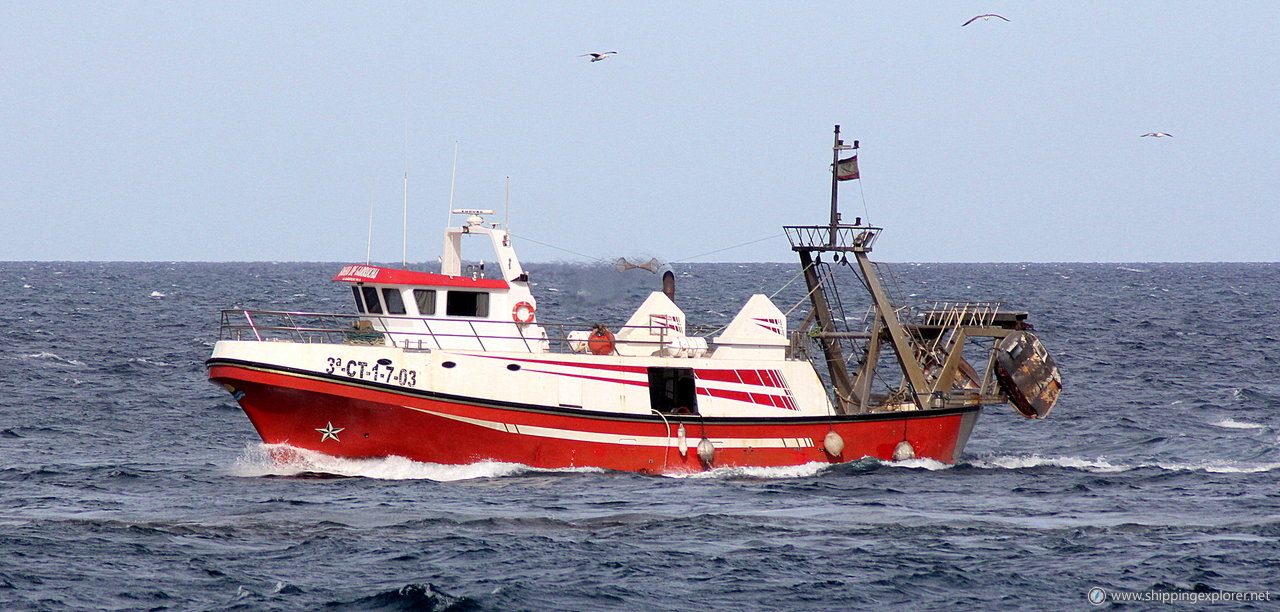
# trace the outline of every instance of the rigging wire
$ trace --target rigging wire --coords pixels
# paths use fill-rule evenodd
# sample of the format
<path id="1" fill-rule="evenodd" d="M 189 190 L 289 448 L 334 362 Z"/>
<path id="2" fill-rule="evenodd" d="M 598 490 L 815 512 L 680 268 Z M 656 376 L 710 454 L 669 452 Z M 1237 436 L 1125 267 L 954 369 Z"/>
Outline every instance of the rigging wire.
<path id="1" fill-rule="evenodd" d="M 512 233 L 508 231 L 508 235 L 514 238 L 527 241 L 574 255 L 592 260 L 598 262 L 609 263 L 609 260 L 581 253 L 560 247 L 556 245 L 543 242 L 525 236 Z"/>
<path id="2" fill-rule="evenodd" d="M 686 263 L 698 258 L 728 250 L 750 245 L 777 237 L 777 234 L 768 236 L 729 246 L 692 256 L 668 261 L 667 264 L 678 263 Z M 598 262 L 607 263 L 611 263 L 613 260 L 593 256 L 563 248 L 553 244 L 545 243 L 523 235 L 517 235 L 513 233 L 509 233 L 512 237 L 527 241 Z"/>
<path id="3" fill-rule="evenodd" d="M 829 268 L 818 280 L 814 288 L 808 292 L 794 305 L 791 308 L 784 312 L 784 315 L 788 315 L 803 304 L 805 301 L 809 300 L 813 293 L 823 286 L 826 281 L 833 275 Z"/>
<path id="4" fill-rule="evenodd" d="M 794 275 L 781 286 L 771 294 L 768 296 L 771 300 L 784 290 L 797 279 L 803 276 L 803 269 Z"/>
<path id="5" fill-rule="evenodd" d="M 869 226 L 871 224 L 870 217 L 865 196 L 862 180 L 859 177 L 858 183 L 860 195 L 864 211 L 864 216 L 863 218 Z"/>
<path id="6" fill-rule="evenodd" d="M 711 251 L 688 257 L 672 260 L 667 263 L 683 263 L 709 255 L 753 244 L 778 237 L 777 233 L 771 235 L 730 246 L 725 247 Z"/>

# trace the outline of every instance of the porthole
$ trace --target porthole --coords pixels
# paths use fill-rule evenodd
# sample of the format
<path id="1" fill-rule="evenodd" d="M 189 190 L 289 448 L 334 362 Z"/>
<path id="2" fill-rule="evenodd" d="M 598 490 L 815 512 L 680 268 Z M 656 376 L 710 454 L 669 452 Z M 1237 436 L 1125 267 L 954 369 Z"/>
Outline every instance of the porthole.
<path id="1" fill-rule="evenodd" d="M 507 369 L 514 372 L 515 371 L 519 371 L 522 367 L 518 364 L 513 363 L 507 365 Z"/>
<path id="2" fill-rule="evenodd" d="M 454 368 L 457 364 L 454 362 L 450 361 L 446 361 L 441 364 L 443 368 Z"/>
<path id="3" fill-rule="evenodd" d="M 392 365 L 392 360 L 387 358 L 381 358 L 377 360 L 378 364 L 382 366 L 388 366 Z"/>

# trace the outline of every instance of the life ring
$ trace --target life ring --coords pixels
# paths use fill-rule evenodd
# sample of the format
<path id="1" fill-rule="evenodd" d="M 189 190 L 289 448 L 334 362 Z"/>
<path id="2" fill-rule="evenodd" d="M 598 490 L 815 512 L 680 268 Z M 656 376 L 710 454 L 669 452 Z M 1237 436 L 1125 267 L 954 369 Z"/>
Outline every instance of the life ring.
<path id="1" fill-rule="evenodd" d="M 514 321 L 521 324 L 528 324 L 533 322 L 536 311 L 534 306 L 530 302 L 522 301 L 513 306 L 512 315 Z"/>
<path id="2" fill-rule="evenodd" d="M 596 355 L 608 355 L 614 353 L 615 343 L 615 335 L 602 325 L 597 325 L 589 337 L 587 342 L 590 352 Z"/>

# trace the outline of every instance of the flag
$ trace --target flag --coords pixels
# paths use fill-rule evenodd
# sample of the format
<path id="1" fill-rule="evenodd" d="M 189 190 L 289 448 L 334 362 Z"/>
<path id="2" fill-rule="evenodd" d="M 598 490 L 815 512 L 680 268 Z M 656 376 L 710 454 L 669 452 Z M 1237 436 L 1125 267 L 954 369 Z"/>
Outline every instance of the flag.
<path id="1" fill-rule="evenodd" d="M 857 161 L 857 154 L 839 161 L 836 166 L 836 178 L 841 181 L 859 179 L 860 177 Z"/>

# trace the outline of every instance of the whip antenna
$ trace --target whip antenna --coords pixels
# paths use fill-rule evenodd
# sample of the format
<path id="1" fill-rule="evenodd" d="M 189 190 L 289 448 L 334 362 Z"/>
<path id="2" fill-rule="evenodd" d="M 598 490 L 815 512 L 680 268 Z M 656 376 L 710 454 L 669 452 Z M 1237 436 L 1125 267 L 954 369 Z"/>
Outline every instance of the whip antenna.
<path id="1" fill-rule="evenodd" d="M 407 269 L 407 222 L 408 200 L 408 169 L 409 165 L 408 148 L 409 128 L 407 114 L 407 95 L 404 102 L 405 110 L 404 149 L 404 198 L 402 216 L 402 267 Z"/>
<path id="2" fill-rule="evenodd" d="M 447 217 L 446 228 L 452 220 L 452 211 L 454 208 L 454 201 L 456 182 L 456 175 L 458 155 L 458 141 L 455 142 L 451 180 L 449 203 L 448 209 L 450 216 Z"/>
<path id="3" fill-rule="evenodd" d="M 366 265 L 371 264 L 371 254 L 372 232 L 373 219 L 374 203 L 375 199 L 374 195 L 376 185 L 371 185 L 369 204 L 368 231 L 367 239 L 366 260 Z"/>

